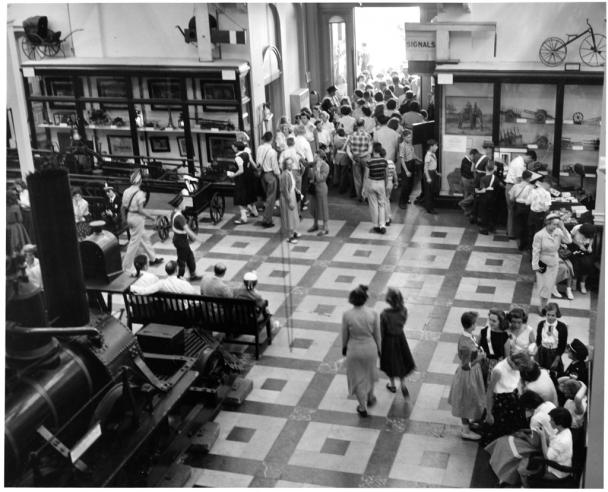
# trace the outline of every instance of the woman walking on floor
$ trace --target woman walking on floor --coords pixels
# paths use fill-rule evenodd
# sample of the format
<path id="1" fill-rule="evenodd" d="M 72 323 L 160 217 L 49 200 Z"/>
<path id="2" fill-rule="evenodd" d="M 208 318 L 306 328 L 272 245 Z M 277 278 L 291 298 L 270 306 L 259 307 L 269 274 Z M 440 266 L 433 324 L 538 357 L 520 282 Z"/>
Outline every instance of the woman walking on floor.
<path id="1" fill-rule="evenodd" d="M 134 272 L 133 267 L 134 261 L 139 249 L 142 248 L 150 260 L 149 264 L 153 266 L 162 262 L 163 258 L 158 258 L 149 240 L 144 236 L 145 224 L 145 219 L 148 218 L 154 221 L 154 216 L 145 210 L 146 195 L 141 189 L 142 178 L 140 170 L 136 170 L 131 176 L 131 186 L 124 191 L 122 199 L 122 207 L 126 210 L 127 220 L 127 225 L 129 226 L 130 238 L 122 264 L 123 270 Z"/>
<path id="2" fill-rule="evenodd" d="M 381 341 L 380 337 L 379 316 L 374 310 L 364 306 L 368 298 L 368 286 L 360 285 L 349 294 L 349 301 L 354 307 L 345 312 L 342 319 L 342 353 L 346 358 L 347 379 L 349 395 L 354 395 L 358 401 L 357 412 L 362 417 L 368 417 L 367 407 L 375 405 L 374 385 L 378 378 L 377 369 L 377 361 L 380 354 Z"/>
<path id="3" fill-rule="evenodd" d="M 298 234 L 296 230 L 299 224 L 299 218 L 298 203 L 296 197 L 295 179 L 292 173 L 294 163 L 293 158 L 289 157 L 283 161 L 283 169 L 279 179 L 280 203 L 280 212 L 282 231 L 288 238 L 288 242 L 293 243 L 297 243 Z"/>
<path id="4" fill-rule="evenodd" d="M 380 368 L 390 378 L 386 388 L 393 393 L 396 393 L 395 378 L 399 378 L 401 385 L 401 391 L 404 397 L 408 396 L 409 392 L 405 384 L 405 378 L 415 370 L 415 364 L 404 331 L 404 326 L 407 320 L 408 313 L 401 292 L 393 288 L 389 288 L 386 295 L 386 302 L 391 306 L 381 313 L 380 317 L 381 339 L 382 337 Z"/>
<path id="5" fill-rule="evenodd" d="M 310 171 L 310 179 L 309 194 L 313 219 L 313 225 L 308 231 L 309 233 L 318 231 L 317 236 L 323 236 L 329 234 L 328 225 L 329 218 L 328 201 L 328 189 L 326 181 L 329 175 L 329 166 L 327 162 L 327 157 L 324 151 L 319 150 L 315 157 L 315 162 Z M 319 221 L 323 222 L 323 228 L 319 231 Z"/>
<path id="6" fill-rule="evenodd" d="M 477 312 L 464 312 L 461 318 L 463 332 L 458 341 L 458 357 L 460 361 L 451 385 L 448 401 L 452 408 L 452 415 L 461 419 L 462 425 L 461 438 L 467 440 L 480 440 L 481 436 L 470 429 L 470 423 L 481 419 L 486 406 L 485 401 L 485 387 L 482 369 L 480 363 L 486 357 L 473 334 L 478 316 Z"/>

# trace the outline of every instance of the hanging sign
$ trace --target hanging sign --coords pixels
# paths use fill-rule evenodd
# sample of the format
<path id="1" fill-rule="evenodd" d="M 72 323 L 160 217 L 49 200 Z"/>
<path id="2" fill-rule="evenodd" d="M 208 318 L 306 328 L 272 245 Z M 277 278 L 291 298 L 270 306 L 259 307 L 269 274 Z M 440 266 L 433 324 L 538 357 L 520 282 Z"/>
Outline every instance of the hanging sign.
<path id="1" fill-rule="evenodd" d="M 436 31 L 423 31 L 407 30 L 406 28 L 406 57 L 408 61 L 432 61 L 436 60 Z"/>

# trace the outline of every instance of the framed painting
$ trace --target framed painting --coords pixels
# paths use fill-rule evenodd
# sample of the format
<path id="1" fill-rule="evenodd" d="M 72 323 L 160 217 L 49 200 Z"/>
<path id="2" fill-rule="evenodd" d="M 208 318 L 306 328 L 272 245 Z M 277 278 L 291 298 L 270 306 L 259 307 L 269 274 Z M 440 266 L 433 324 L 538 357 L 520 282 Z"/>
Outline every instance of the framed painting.
<path id="1" fill-rule="evenodd" d="M 493 98 L 489 97 L 461 96 L 445 96 L 445 133 L 455 135 L 477 135 L 492 136 L 493 109 Z"/>
<path id="2" fill-rule="evenodd" d="M 48 96 L 75 97 L 75 94 L 73 82 L 71 78 L 46 78 L 45 80 L 46 92 Z M 49 104 L 50 108 L 55 109 L 75 109 L 75 101 L 71 102 L 66 102 L 50 101 Z"/>
<path id="3" fill-rule="evenodd" d="M 109 154 L 112 155 L 117 155 L 130 156 L 134 155 L 133 144 L 131 136 L 119 135 L 108 135 L 107 138 Z"/>
<path id="4" fill-rule="evenodd" d="M 183 157 L 187 156 L 186 140 L 185 137 L 177 137 L 177 143 L 179 151 L 180 156 Z"/>
<path id="5" fill-rule="evenodd" d="M 148 91 L 150 99 L 182 99 L 181 84 L 180 79 L 148 79 Z M 152 110 L 157 110 L 180 109 L 183 107 L 179 104 L 173 104 L 169 105 L 165 104 L 153 103 L 151 105 Z"/>
<path id="6" fill-rule="evenodd" d="M 235 153 L 231 145 L 237 142 L 236 136 L 232 135 L 207 135 L 206 142 L 208 162 L 213 162 L 219 159 L 226 160 L 230 160 L 234 159 Z"/>
<path id="7" fill-rule="evenodd" d="M 127 82 L 125 79 L 117 78 L 97 78 L 97 91 L 99 97 L 108 97 L 126 99 L 128 96 Z M 115 103 L 100 103 L 100 107 L 103 109 L 127 109 L 127 104 Z"/>
<path id="8" fill-rule="evenodd" d="M 170 144 L 168 136 L 151 136 L 149 140 L 151 149 L 153 152 L 160 153 L 170 152 L 171 150 Z"/>
<path id="9" fill-rule="evenodd" d="M 237 106 L 235 87 L 235 84 L 231 82 L 217 82 L 201 81 L 201 90 L 204 100 L 212 100 L 215 102 L 211 104 L 203 104 L 203 110 L 212 112 L 229 111 L 233 111 Z"/>

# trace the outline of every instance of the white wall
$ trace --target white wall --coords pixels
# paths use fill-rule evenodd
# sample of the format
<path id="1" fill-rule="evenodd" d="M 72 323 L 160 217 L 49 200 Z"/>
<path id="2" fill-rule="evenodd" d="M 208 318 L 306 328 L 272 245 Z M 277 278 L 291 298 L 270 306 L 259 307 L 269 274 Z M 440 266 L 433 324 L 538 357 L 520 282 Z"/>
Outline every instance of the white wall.
<path id="1" fill-rule="evenodd" d="M 588 17 L 595 31 L 605 34 L 606 2 L 587 3 L 565 2 L 539 3 L 516 3 L 505 2 L 501 3 L 471 3 L 471 13 L 466 13 L 460 5 L 443 4 L 445 9 L 436 16 L 435 21 L 446 22 L 497 22 L 497 51 L 495 61 L 538 61 L 538 51 L 542 42 L 548 37 L 555 36 L 567 39 L 566 35 L 582 32 L 587 28 L 586 21 Z M 488 58 L 487 51 L 479 42 L 474 42 L 471 50 L 459 50 L 451 55 L 464 61 L 482 61 Z M 580 61 L 578 50 L 580 39 L 568 47 L 567 61 Z M 485 42 L 493 42 L 493 37 L 485 37 Z"/>

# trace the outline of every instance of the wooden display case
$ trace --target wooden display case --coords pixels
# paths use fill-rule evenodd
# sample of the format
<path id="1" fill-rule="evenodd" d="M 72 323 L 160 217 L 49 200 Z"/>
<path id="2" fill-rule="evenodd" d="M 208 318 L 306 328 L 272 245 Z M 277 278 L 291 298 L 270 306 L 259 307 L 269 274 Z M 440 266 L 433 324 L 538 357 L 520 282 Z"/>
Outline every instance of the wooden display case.
<path id="1" fill-rule="evenodd" d="M 32 146 L 35 153 L 41 150 L 67 150 L 66 133 L 73 146 L 75 136 L 93 150 L 90 172 L 110 175 L 122 161 L 129 167 L 155 159 L 165 167 L 181 172 L 187 166 L 188 174 L 199 175 L 204 167 L 210 165 L 214 156 L 217 137 L 235 140 L 245 133 L 250 137 L 250 148 L 255 149 L 251 120 L 250 80 L 249 65 L 244 62 L 220 60 L 207 63 L 173 59 L 88 59 L 67 58 L 23 62 L 23 80 L 28 107 Z"/>

